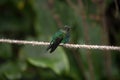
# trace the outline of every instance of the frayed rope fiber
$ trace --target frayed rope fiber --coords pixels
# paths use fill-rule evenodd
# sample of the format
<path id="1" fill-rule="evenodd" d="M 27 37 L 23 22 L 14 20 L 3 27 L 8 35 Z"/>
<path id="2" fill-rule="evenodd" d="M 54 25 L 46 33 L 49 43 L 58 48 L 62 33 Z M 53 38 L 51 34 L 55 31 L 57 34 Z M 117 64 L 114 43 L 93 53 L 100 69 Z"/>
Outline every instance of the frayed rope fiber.
<path id="1" fill-rule="evenodd" d="M 98 45 L 88 45 L 82 44 L 84 45 L 76 44 L 59 44 L 62 46 L 69 48 L 78 48 L 91 49 L 104 50 L 113 50 L 120 51 L 120 47 L 118 46 L 112 46 Z M 0 39 L 0 43 L 5 43 L 18 44 L 22 44 L 27 45 L 27 44 L 35 46 L 36 45 L 41 46 L 39 45 L 46 46 L 50 44 L 49 42 L 45 42 L 33 41 L 19 40 L 3 39 Z"/>

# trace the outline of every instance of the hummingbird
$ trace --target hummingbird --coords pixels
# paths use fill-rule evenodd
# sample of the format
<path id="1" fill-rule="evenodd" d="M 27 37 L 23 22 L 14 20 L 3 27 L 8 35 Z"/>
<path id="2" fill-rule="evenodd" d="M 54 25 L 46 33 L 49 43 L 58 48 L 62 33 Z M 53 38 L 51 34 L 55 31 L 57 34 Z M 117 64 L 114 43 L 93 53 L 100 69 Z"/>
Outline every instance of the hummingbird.
<path id="1" fill-rule="evenodd" d="M 65 43 L 69 42 L 70 36 L 70 28 L 71 30 L 70 26 L 65 25 L 63 29 L 61 29 L 53 35 L 52 39 L 49 46 L 47 48 L 47 52 L 50 48 L 50 52 L 51 54 L 54 50 L 55 52 L 55 50 L 58 46 L 60 43 L 66 44 Z"/>

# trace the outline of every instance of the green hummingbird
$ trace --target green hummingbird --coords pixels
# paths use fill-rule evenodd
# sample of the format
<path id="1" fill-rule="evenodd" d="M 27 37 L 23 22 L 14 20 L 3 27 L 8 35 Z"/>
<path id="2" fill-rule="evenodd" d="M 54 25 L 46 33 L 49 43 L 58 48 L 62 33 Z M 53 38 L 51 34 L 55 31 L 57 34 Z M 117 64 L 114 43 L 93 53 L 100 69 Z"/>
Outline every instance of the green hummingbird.
<path id="1" fill-rule="evenodd" d="M 50 48 L 50 53 L 51 53 L 57 48 L 60 43 L 64 43 L 64 44 L 68 42 L 69 42 L 70 34 L 70 30 L 71 28 L 69 26 L 65 25 L 63 29 L 61 29 L 53 35 L 52 39 L 49 46 L 47 48 L 47 52 Z"/>

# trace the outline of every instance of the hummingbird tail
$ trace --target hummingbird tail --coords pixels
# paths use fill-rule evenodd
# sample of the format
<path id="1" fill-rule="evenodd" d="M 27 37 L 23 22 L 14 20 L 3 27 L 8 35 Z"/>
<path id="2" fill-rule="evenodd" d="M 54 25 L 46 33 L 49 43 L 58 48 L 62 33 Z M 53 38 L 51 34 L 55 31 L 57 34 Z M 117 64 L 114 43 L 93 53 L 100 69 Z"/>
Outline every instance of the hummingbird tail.
<path id="1" fill-rule="evenodd" d="M 63 38 L 57 38 L 55 42 L 53 44 L 51 48 L 50 53 L 52 53 L 58 46 L 61 42 L 62 42 Z"/>
<path id="2" fill-rule="evenodd" d="M 47 50 L 51 49 L 50 52 L 51 53 L 56 49 L 58 45 L 62 42 L 63 38 L 57 38 L 54 43 L 49 45 L 47 49 Z"/>

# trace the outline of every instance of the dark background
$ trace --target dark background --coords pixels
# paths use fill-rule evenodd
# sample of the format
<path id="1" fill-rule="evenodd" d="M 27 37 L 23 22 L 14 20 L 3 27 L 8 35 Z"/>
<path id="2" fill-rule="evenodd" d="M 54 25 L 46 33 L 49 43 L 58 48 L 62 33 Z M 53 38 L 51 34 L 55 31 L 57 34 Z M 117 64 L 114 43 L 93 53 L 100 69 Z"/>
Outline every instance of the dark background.
<path id="1" fill-rule="evenodd" d="M 0 0 L 0 39 L 12 39 L 34 41 L 50 41 L 53 34 L 65 25 L 68 25 L 72 27 L 71 34 L 70 43 L 79 44 L 103 45 L 109 45 L 120 46 L 120 0 Z M 50 54 L 46 50 L 46 46 L 42 46 L 22 45 L 14 44 L 0 43 L 0 80 L 120 80 L 120 52 L 116 51 L 93 50 L 81 49 L 74 49 L 70 48 L 58 47 L 54 53 Z"/>

